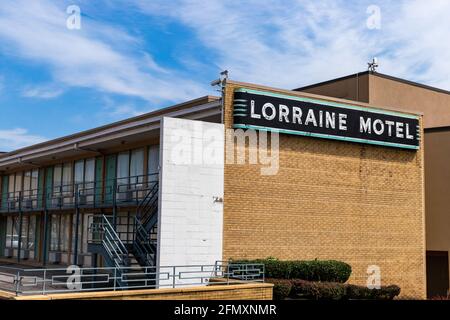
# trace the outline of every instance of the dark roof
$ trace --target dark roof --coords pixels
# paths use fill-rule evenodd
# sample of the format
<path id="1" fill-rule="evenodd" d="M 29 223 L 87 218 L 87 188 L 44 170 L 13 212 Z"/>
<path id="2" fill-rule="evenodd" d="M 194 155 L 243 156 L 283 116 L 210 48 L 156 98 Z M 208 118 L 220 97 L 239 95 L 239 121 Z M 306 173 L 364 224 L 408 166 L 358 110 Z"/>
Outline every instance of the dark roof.
<path id="1" fill-rule="evenodd" d="M 196 106 L 203 104 L 220 100 L 220 97 L 207 95 L 202 97 L 187 101 L 171 106 L 153 110 L 153 111 L 129 118 L 97 127 L 78 132 L 46 141 L 21 148 L 17 149 L 7 152 L 0 152 L 0 158 L 7 156 L 13 155 L 19 153 L 23 151 L 57 143 L 72 138 L 76 138 L 80 137 L 96 132 L 106 129 L 115 127 L 124 124 L 162 114 L 182 109 L 187 109 L 191 107 Z"/>
<path id="2" fill-rule="evenodd" d="M 387 79 L 394 81 L 399 82 L 429 90 L 435 91 L 441 93 L 450 94 L 450 91 L 430 86 L 415 82 L 396 77 L 376 72 L 369 71 L 361 72 L 329 80 L 301 87 L 293 90 L 296 91 L 301 91 L 335 82 L 353 78 L 357 76 L 361 76 L 369 74 L 375 76 Z"/>

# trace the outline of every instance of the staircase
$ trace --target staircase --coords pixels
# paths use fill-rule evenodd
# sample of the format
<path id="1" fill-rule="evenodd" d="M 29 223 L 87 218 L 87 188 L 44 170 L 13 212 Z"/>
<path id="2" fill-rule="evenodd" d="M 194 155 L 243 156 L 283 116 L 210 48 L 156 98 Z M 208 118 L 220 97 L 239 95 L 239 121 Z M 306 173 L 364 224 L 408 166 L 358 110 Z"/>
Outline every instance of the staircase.
<path id="1" fill-rule="evenodd" d="M 145 273 L 153 273 L 154 269 L 145 269 L 145 267 L 152 267 L 156 265 L 157 222 L 158 202 L 158 183 L 156 182 L 151 187 L 137 206 L 134 222 L 134 230 L 132 243 L 124 243 L 111 222 L 112 217 L 103 215 L 102 220 L 98 223 L 93 223 L 90 228 L 92 239 L 88 246 L 89 252 L 101 254 L 104 259 L 105 263 L 108 267 L 116 268 L 117 276 L 116 284 L 120 287 L 138 287 L 147 286 L 153 282 L 154 276 Z"/>
<path id="2" fill-rule="evenodd" d="M 135 231 L 133 245 L 133 252 L 136 259 L 141 266 L 155 266 L 156 260 L 157 225 L 158 199 L 158 183 L 155 183 L 154 185 L 139 204 L 137 208 L 137 213 L 135 219 Z"/>
<path id="3" fill-rule="evenodd" d="M 123 276 L 124 270 L 130 266 L 130 259 L 128 251 L 126 247 L 111 224 L 110 217 L 102 215 L 101 221 L 92 224 L 90 230 L 92 234 L 92 241 L 87 245 L 90 252 L 102 255 L 107 266 L 112 268 L 116 268 L 115 275 L 115 284 L 120 287 L 124 286 Z"/>

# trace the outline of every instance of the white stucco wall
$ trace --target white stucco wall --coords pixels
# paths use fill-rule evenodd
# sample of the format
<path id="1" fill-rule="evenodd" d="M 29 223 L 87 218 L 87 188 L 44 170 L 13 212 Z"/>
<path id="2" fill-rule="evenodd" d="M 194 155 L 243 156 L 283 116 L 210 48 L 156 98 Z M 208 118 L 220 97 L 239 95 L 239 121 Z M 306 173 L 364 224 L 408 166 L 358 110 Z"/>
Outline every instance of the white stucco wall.
<path id="1" fill-rule="evenodd" d="M 165 117 L 162 122 L 161 128 L 160 155 L 160 197 L 158 221 L 158 248 L 157 265 L 162 266 L 199 265 L 212 265 L 218 260 L 222 260 L 223 207 L 224 155 L 224 129 L 223 124 L 219 124 Z M 181 281 L 177 278 L 176 283 L 191 283 L 199 280 L 185 280 Z M 160 281 L 160 286 L 170 285 L 171 280 Z M 192 267 L 183 271 L 195 271 Z M 171 269 L 160 271 L 172 273 Z"/>

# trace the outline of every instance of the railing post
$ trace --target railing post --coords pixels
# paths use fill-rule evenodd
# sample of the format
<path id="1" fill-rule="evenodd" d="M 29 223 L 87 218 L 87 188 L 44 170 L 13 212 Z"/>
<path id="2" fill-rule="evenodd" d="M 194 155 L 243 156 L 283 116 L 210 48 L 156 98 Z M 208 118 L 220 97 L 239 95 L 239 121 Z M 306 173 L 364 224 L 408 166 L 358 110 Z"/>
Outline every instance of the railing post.
<path id="1" fill-rule="evenodd" d="M 76 219 L 75 224 L 76 222 L 75 229 L 75 236 L 74 255 L 73 264 L 76 265 L 78 264 L 78 249 L 79 229 L 79 218 L 80 214 L 79 207 L 79 184 L 75 184 L 75 205 Z"/>
<path id="2" fill-rule="evenodd" d="M 43 245 L 43 252 L 42 254 L 43 264 L 45 267 L 47 260 L 47 255 L 48 231 L 48 212 L 47 208 L 45 208 L 44 215 L 44 226 Z"/>
<path id="3" fill-rule="evenodd" d="M 176 283 L 175 274 L 176 270 L 176 266 L 173 266 L 173 288 L 175 288 Z"/>
<path id="4" fill-rule="evenodd" d="M 22 193 L 23 192 L 19 191 L 19 197 L 18 195 L 19 205 L 19 226 L 18 245 L 18 255 L 17 260 L 19 264 L 21 260 L 22 236 L 22 227 L 23 223 L 22 204 Z"/>
<path id="5" fill-rule="evenodd" d="M 94 177 L 93 186 L 93 202 L 92 207 L 95 208 L 96 208 L 97 200 L 97 191 L 96 187 L 97 183 L 96 177 Z"/>
<path id="6" fill-rule="evenodd" d="M 117 221 L 116 220 L 117 210 L 116 206 L 117 202 L 117 179 L 114 179 L 113 182 L 113 226 L 115 231 L 116 229 L 116 225 Z"/>
<path id="7" fill-rule="evenodd" d="M 43 294 L 47 293 L 46 292 L 46 285 L 47 279 L 46 277 L 47 271 L 48 270 L 44 269 L 43 282 Z"/>
<path id="8" fill-rule="evenodd" d="M 112 290 L 116 291 L 116 287 L 117 275 L 117 267 L 115 267 L 114 270 L 114 282 L 113 280 L 114 285 L 113 283 L 114 289 Z"/>
<path id="9" fill-rule="evenodd" d="M 263 277 L 262 275 L 263 284 L 265 281 L 265 264 L 262 265 Z"/>
<path id="10" fill-rule="evenodd" d="M 20 278 L 21 279 L 20 275 L 20 271 L 17 271 L 16 285 L 15 290 L 16 296 L 18 296 L 20 291 L 20 280 L 21 282 Z"/>
<path id="11" fill-rule="evenodd" d="M 47 260 L 47 252 L 48 232 L 48 208 L 47 204 L 48 192 L 48 186 L 46 182 L 45 183 L 43 187 L 43 197 L 44 217 L 44 226 L 43 247 L 43 252 L 42 254 L 43 264 L 45 267 Z"/>

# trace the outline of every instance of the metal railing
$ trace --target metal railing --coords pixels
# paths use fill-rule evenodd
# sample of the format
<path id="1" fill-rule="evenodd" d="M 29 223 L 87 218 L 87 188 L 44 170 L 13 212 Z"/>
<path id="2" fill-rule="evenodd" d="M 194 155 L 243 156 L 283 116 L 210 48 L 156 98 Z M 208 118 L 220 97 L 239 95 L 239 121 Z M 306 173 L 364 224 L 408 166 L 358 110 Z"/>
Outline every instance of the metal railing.
<path id="1" fill-rule="evenodd" d="M 137 217 L 135 217 L 135 232 L 134 236 L 133 249 L 134 255 L 137 260 L 141 265 L 146 266 L 151 266 L 156 264 L 156 242 L 157 244 L 156 234 L 148 232 Z"/>
<path id="2" fill-rule="evenodd" d="M 146 267 L 85 268 L 71 266 L 64 268 L 30 269 L 23 269 L 0 267 L 0 289 L 20 295 L 60 293 L 94 291 L 169 288 L 209 285 L 225 285 L 249 282 L 264 282 L 264 264 L 234 264 L 230 262 L 217 261 L 214 265 L 194 265 Z"/>
<path id="3" fill-rule="evenodd" d="M 136 210 L 137 216 L 140 220 L 141 223 L 145 226 L 149 221 L 157 208 L 158 194 L 159 186 L 157 181 L 148 191 L 138 205 Z"/>
<path id="4" fill-rule="evenodd" d="M 48 186 L 38 189 L 32 189 L 13 192 L 5 192 L 0 195 L 0 212 L 13 212 L 52 209 L 62 209 L 78 207 L 83 208 L 101 208 L 113 206 L 137 206 L 157 183 L 158 179 L 158 173 L 152 173 L 152 174 L 110 179 L 79 183 L 74 183 L 52 186 Z"/>
<path id="5" fill-rule="evenodd" d="M 101 226 L 103 234 L 102 240 L 102 244 L 109 256 L 112 260 L 115 266 L 115 267 L 119 268 L 123 267 L 127 265 L 128 253 L 127 249 L 114 229 L 106 216 L 103 215 L 103 218 Z"/>

